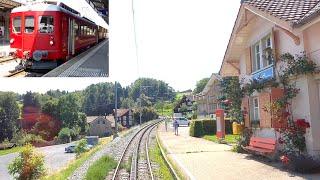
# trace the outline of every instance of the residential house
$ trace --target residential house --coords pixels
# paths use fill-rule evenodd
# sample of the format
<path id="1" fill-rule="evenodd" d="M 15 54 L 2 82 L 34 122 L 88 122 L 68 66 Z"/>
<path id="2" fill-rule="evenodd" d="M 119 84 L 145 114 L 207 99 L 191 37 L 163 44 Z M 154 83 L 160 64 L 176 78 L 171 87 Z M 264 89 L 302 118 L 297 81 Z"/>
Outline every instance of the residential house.
<path id="1" fill-rule="evenodd" d="M 105 117 L 103 116 L 88 116 L 87 118 L 87 122 L 89 125 L 88 135 L 91 136 L 96 136 L 103 137 L 112 135 L 112 121 L 114 125 L 114 120 L 113 116 L 109 116 Z"/>
<path id="2" fill-rule="evenodd" d="M 281 64 L 279 60 L 280 55 L 286 53 L 290 53 L 294 55 L 305 52 L 307 56 L 319 66 L 320 62 L 320 0 L 288 0 L 284 1 L 268 0 L 242 0 L 238 15 L 229 42 L 223 61 L 220 72 L 220 76 L 239 76 L 242 85 L 249 82 L 252 79 L 263 78 L 261 79 L 278 78 L 277 73 Z M 307 130 L 306 137 L 307 150 L 309 154 L 320 154 L 320 102 L 319 98 L 320 90 L 320 74 L 313 75 L 303 75 L 291 80 L 301 90 L 297 97 L 293 99 L 292 106 L 292 116 L 296 119 L 306 119 L 312 127 Z M 255 92 L 249 97 L 243 97 L 242 108 L 249 113 L 245 118 L 245 125 L 248 127 L 254 127 L 254 136 L 269 137 L 277 138 L 278 135 L 275 129 L 278 125 L 276 120 L 267 112 L 262 109 L 267 105 L 283 95 L 282 88 L 266 87 L 260 92 Z M 275 59 L 264 58 L 269 55 L 267 49 L 271 49 Z M 258 127 L 252 125 L 258 125 Z"/>
<path id="3" fill-rule="evenodd" d="M 117 109 L 117 114 L 118 122 L 120 122 L 123 127 L 128 127 L 128 128 L 133 125 L 133 110 L 131 109 Z"/>
<path id="4" fill-rule="evenodd" d="M 216 109 L 218 108 L 218 97 L 220 96 L 220 92 L 219 81 L 221 79 L 220 75 L 213 73 L 210 78 L 208 82 L 202 92 L 193 96 L 195 97 L 193 98 L 197 103 L 197 108 L 198 118 L 205 117 L 207 117 L 214 114 Z"/>

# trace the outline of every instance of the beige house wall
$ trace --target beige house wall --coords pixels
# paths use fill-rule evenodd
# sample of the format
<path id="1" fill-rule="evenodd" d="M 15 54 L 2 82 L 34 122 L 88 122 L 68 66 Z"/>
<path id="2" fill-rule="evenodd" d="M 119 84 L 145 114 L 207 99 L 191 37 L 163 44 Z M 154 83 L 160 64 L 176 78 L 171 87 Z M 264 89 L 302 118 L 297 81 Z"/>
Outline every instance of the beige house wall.
<path id="1" fill-rule="evenodd" d="M 97 118 L 97 119 L 90 123 L 89 124 L 89 135 L 92 136 L 97 136 L 102 137 L 113 134 L 112 133 L 112 130 L 111 123 L 107 120 L 103 118 Z"/>
<path id="2" fill-rule="evenodd" d="M 290 36 L 270 22 L 265 19 L 258 17 L 255 25 L 250 34 L 239 61 L 240 79 L 250 79 L 251 74 L 247 73 L 248 66 L 246 60 L 251 57 L 246 55 L 246 51 L 259 40 L 272 32 L 275 37 L 273 43 L 278 55 L 285 53 L 290 53 L 293 55 L 299 54 L 306 50 L 307 53 L 313 61 L 320 65 L 320 22 L 313 25 L 307 29 L 295 35 L 300 38 L 300 44 L 296 45 L 294 41 Z M 320 154 L 320 102 L 319 98 L 320 81 L 314 76 L 302 76 L 297 79 L 295 79 L 297 86 L 300 90 L 299 95 L 293 100 L 292 105 L 293 115 L 294 119 L 298 119 L 303 118 L 311 124 L 311 129 L 306 133 L 307 149 L 310 154 Z M 267 120 L 263 118 L 262 122 L 264 127 L 256 129 L 255 134 L 264 137 L 275 137 L 277 132 L 272 128 L 267 128 L 271 123 L 271 119 Z M 260 96 L 260 93 L 256 93 L 255 96 Z M 264 117 L 269 118 L 269 115 Z"/>

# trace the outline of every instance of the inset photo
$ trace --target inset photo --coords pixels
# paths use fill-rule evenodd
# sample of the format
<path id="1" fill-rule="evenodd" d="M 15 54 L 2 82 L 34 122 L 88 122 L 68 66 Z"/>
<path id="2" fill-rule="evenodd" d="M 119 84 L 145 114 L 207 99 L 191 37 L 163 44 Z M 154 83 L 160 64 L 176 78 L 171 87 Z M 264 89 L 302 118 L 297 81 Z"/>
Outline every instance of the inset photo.
<path id="1" fill-rule="evenodd" d="M 109 77 L 109 39 L 108 35 L 109 23 L 109 0 L 7 0 L 5 1 L 0 1 L 0 77 Z"/>

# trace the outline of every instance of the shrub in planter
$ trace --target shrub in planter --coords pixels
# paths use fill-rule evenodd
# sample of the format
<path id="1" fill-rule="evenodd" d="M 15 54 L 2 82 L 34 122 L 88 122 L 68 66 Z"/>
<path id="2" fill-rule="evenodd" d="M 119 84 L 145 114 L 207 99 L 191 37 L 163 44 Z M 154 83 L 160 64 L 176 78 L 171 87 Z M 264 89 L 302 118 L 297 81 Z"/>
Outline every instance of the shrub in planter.
<path id="1" fill-rule="evenodd" d="M 203 125 L 204 134 L 207 135 L 212 135 L 216 133 L 216 121 L 214 120 L 204 120 L 202 121 Z"/>
<path id="2" fill-rule="evenodd" d="M 9 173 L 17 179 L 29 180 L 40 179 L 45 176 L 46 172 L 46 170 L 44 164 L 44 156 L 36 152 L 33 146 L 29 144 L 27 144 L 19 155 L 19 156 L 14 159 L 12 163 L 8 166 Z"/>
<path id="3" fill-rule="evenodd" d="M 191 123 L 189 133 L 190 136 L 195 137 L 200 137 L 204 135 L 203 125 L 202 121 L 194 121 L 192 122 Z"/>

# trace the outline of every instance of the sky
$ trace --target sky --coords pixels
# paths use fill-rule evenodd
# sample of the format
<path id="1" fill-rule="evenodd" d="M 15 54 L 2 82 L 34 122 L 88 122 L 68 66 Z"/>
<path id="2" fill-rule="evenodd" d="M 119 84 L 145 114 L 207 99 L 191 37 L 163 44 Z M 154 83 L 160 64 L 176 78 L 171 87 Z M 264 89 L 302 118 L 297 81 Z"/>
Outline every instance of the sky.
<path id="1" fill-rule="evenodd" d="M 220 67 L 240 5 L 240 0 L 226 0 L 222 1 L 210 0 L 134 0 L 135 17 L 138 51 L 138 64 L 136 59 L 135 52 L 131 5 L 131 0 L 110 0 L 110 77 L 124 83 L 131 82 L 138 77 L 150 77 L 163 80 L 169 83 L 174 89 L 179 90 L 193 89 L 197 81 L 219 71 Z"/>
<path id="2" fill-rule="evenodd" d="M 0 91 L 6 90 L 10 90 L 18 92 L 24 92 L 28 90 L 43 92 L 50 89 L 58 89 L 71 91 L 81 89 L 89 85 L 103 81 L 111 82 L 118 81 L 123 86 L 129 85 L 140 77 L 148 77 L 162 80 L 166 82 L 177 91 L 181 91 L 189 89 L 194 89 L 197 81 L 219 71 L 221 64 L 240 5 L 240 0 L 226 0 L 222 1 L 208 0 L 133 0 L 134 4 L 137 44 L 138 60 L 137 59 L 135 46 L 132 10 L 132 0 L 109 0 L 110 6 L 110 34 L 109 47 L 110 77 L 105 79 L 93 78 L 75 80 L 74 78 L 44 78 L 0 79 Z"/>

